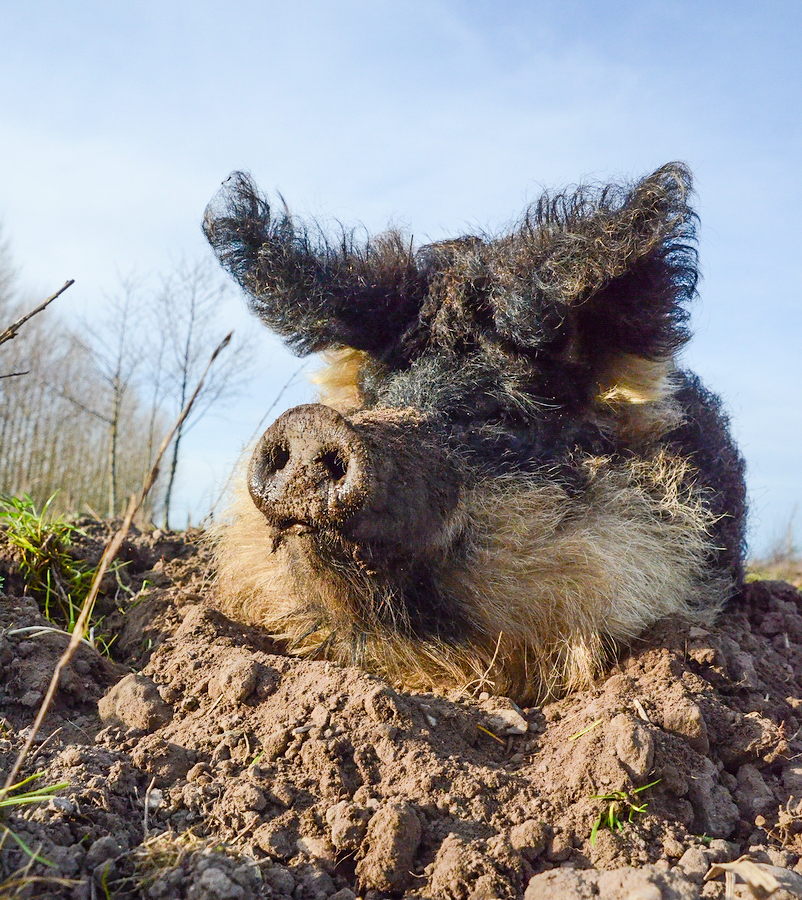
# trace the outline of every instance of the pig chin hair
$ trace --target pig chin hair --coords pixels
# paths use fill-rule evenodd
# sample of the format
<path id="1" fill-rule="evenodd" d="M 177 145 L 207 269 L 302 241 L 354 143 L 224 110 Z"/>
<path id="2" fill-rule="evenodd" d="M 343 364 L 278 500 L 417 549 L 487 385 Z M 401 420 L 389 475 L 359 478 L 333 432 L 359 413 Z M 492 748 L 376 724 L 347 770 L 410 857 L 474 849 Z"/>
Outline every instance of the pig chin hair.
<path id="1" fill-rule="evenodd" d="M 528 703 L 590 685 L 614 650 L 666 615 L 678 615 L 698 622 L 711 621 L 734 589 L 731 578 L 711 570 L 709 562 L 715 550 L 709 534 L 715 522 L 702 493 L 695 489 L 688 463 L 662 452 L 646 460 L 617 461 L 589 456 L 581 464 L 589 480 L 583 498 L 568 497 L 561 485 L 537 476 L 515 476 L 483 482 L 466 492 L 461 502 L 464 514 L 460 551 L 449 565 L 438 564 L 439 586 L 456 618 L 450 639 L 412 636 L 408 630 L 378 623 L 373 627 L 353 611 L 387 603 L 386 589 L 378 585 L 370 597 L 369 578 L 323 573 L 312 586 L 304 575 L 286 565 L 287 554 L 273 552 L 266 523 L 245 492 L 233 501 L 229 521 L 216 528 L 217 604 L 226 615 L 261 627 L 286 642 L 291 653 L 327 658 L 344 665 L 358 664 L 406 688 L 453 692 L 491 690 Z"/>

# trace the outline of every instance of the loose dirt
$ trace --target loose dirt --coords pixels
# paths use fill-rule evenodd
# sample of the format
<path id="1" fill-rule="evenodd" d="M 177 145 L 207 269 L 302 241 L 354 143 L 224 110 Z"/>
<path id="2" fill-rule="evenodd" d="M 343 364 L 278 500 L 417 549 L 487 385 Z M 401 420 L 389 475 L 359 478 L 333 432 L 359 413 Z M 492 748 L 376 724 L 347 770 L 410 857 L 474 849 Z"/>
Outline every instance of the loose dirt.
<path id="1" fill-rule="evenodd" d="M 68 667 L 22 776 L 41 773 L 28 787 L 67 784 L 41 803 L 0 808 L 0 897 L 248 899 L 252 898 L 442 898 L 446 900 L 725 897 L 724 875 L 704 881 L 711 866 L 747 855 L 782 883 L 776 899 L 800 896 L 802 867 L 802 594 L 785 582 L 754 581 L 711 629 L 662 622 L 617 661 L 593 689 L 538 707 L 520 709 L 508 699 L 483 693 L 448 698 L 405 691 L 353 668 L 291 658 L 261 632 L 235 624 L 214 611 L 209 555 L 199 532 L 181 534 L 133 534 L 122 549 L 123 569 L 103 585 L 100 632 L 112 643 L 109 657 L 82 646 Z M 4 779 L 27 735 L 67 637 L 49 630 L 35 599 L 27 596 L 11 551 L 0 539 L 0 774 Z M 109 527 L 86 522 L 87 537 L 74 552 L 97 560 Z M 739 878 L 734 897 L 754 896 Z"/>

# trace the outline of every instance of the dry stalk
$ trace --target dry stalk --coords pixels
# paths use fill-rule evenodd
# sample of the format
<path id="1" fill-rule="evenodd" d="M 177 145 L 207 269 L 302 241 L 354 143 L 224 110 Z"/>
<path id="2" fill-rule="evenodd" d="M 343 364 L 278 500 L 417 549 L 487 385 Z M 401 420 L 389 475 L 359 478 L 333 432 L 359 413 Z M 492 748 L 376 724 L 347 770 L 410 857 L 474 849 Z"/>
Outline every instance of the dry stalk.
<path id="1" fill-rule="evenodd" d="M 301 363 L 289 377 L 278 392 L 249 439 L 244 446 L 248 447 L 253 445 L 262 433 L 264 424 L 288 388 L 309 362 L 307 359 Z M 233 469 L 229 474 L 211 506 L 205 520 L 210 522 L 214 520 L 215 512 L 218 504 L 227 496 L 231 481 L 237 469 Z"/>
<path id="2" fill-rule="evenodd" d="M 56 664 L 49 686 L 29 734 L 0 792 L 1 799 L 15 783 L 18 775 L 46 715 L 56 691 L 62 671 L 69 662 L 82 639 L 103 578 L 110 563 L 116 556 L 127 534 L 134 516 L 142 505 L 157 478 L 162 457 L 177 430 L 189 414 L 210 369 L 218 355 L 230 342 L 233 332 L 229 332 L 214 351 L 192 395 L 160 446 L 153 466 L 144 483 L 139 496 L 132 494 L 121 526 L 107 545 L 102 556 L 90 590 L 83 604 L 66 649 Z M 61 291 L 51 297 L 41 306 L 0 335 L 0 344 L 5 335 L 42 309 L 73 282 L 68 282 Z"/>
<path id="3" fill-rule="evenodd" d="M 149 831 L 149 822 L 150 800 L 153 789 L 157 778 L 154 776 L 147 787 L 144 799 L 144 809 L 143 832 L 143 840 L 147 840 Z"/>
<path id="4" fill-rule="evenodd" d="M 36 308 L 19 319 L 0 333 L 0 345 L 16 337 L 19 330 L 28 320 L 42 311 L 68 288 L 74 283 L 74 279 L 70 279 L 56 292 L 49 297 L 41 304 Z M 25 373 L 12 373 L 15 375 L 27 374 Z"/>

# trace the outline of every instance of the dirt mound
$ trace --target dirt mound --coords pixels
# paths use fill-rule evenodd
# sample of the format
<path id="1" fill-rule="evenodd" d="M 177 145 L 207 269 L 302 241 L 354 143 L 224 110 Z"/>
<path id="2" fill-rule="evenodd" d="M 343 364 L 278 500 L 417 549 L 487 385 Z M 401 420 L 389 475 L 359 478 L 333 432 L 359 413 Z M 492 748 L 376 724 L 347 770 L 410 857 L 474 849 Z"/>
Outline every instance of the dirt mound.
<path id="1" fill-rule="evenodd" d="M 593 689 L 538 708 L 520 709 L 507 699 L 482 695 L 450 698 L 401 691 L 356 669 L 289 658 L 262 633 L 233 624 L 211 609 L 207 553 L 195 532 L 180 537 L 156 533 L 131 537 L 122 550 L 126 565 L 104 593 L 106 635 L 117 634 L 109 659 L 83 646 L 70 665 L 23 775 L 42 772 L 35 785 L 67 784 L 42 803 L 0 809 L 2 896 L 71 897 L 206 898 L 445 898 L 724 897 L 724 878 L 702 882 L 712 863 L 729 863 L 747 852 L 785 885 L 774 897 L 792 896 L 802 880 L 802 594 L 782 582 L 754 582 L 712 630 L 661 623 L 623 657 Z M 4 778 L 25 738 L 66 638 L 49 630 L 36 602 L 25 595 L 10 553 L 0 557 L 5 593 L 0 599 L 0 767 Z M 104 534 L 100 527 L 80 552 L 98 556 Z M 50 864 L 32 860 L 19 842 Z M 734 896 L 752 896 L 741 883 Z"/>

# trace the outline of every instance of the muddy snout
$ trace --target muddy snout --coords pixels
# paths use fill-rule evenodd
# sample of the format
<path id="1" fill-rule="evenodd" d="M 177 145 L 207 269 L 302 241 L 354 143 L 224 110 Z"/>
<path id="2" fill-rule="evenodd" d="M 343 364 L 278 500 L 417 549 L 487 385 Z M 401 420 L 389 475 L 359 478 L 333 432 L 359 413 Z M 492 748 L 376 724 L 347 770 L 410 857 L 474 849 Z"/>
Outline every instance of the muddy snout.
<path id="1" fill-rule="evenodd" d="M 261 438 L 251 459 L 248 475 L 248 487 L 253 501 L 271 525 L 282 530 L 298 525 L 316 528 L 342 524 L 363 506 L 371 480 L 366 450 L 357 433 L 336 410 L 319 404 L 298 406 L 280 416 Z"/>
<path id="2" fill-rule="evenodd" d="M 316 403 L 294 408 L 280 416 L 259 441 L 249 466 L 248 485 L 252 500 L 272 527 L 281 533 L 332 530 L 357 543 L 378 545 L 393 555 L 416 556 L 445 540 L 457 506 L 463 480 L 461 470 L 438 437 L 415 420 L 398 414 L 362 414 L 350 422 L 332 408 Z"/>

